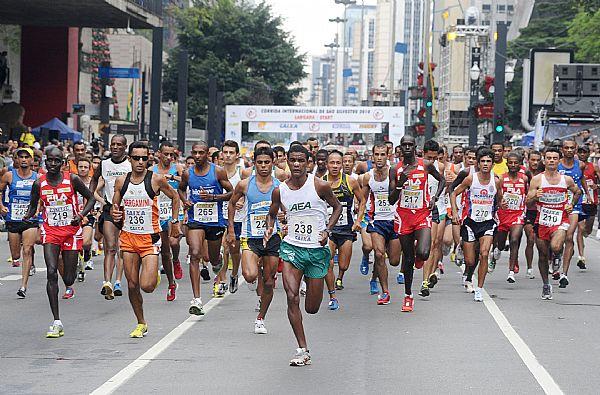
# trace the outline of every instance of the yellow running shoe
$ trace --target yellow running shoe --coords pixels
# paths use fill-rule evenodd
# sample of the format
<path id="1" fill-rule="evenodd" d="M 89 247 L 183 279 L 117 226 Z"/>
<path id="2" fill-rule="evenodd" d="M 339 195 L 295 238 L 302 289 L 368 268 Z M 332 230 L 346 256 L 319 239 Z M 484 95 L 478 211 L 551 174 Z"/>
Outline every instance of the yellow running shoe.
<path id="1" fill-rule="evenodd" d="M 130 333 L 130 337 L 133 338 L 142 338 L 148 333 L 148 329 L 147 324 L 138 324 L 134 330 Z"/>
<path id="2" fill-rule="evenodd" d="M 158 287 L 160 285 L 161 281 L 161 276 L 160 271 L 157 271 L 157 280 L 156 287 Z"/>
<path id="3" fill-rule="evenodd" d="M 49 330 L 46 335 L 46 338 L 58 338 L 64 336 L 64 329 L 62 325 L 58 324 L 53 324 L 53 325 L 49 327 Z"/>
<path id="4" fill-rule="evenodd" d="M 219 297 L 219 283 L 215 282 L 214 281 L 213 288 L 213 297 Z"/>

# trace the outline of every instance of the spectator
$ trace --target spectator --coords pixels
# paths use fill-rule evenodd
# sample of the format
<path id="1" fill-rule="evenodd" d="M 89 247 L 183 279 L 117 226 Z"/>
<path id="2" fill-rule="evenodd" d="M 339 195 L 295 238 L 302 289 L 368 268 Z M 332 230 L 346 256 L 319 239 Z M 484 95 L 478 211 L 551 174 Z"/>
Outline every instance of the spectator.
<path id="1" fill-rule="evenodd" d="M 20 136 L 19 141 L 29 146 L 33 146 L 36 140 L 34 135 L 32 134 L 31 129 L 29 126 L 28 128 L 24 129 Z"/>

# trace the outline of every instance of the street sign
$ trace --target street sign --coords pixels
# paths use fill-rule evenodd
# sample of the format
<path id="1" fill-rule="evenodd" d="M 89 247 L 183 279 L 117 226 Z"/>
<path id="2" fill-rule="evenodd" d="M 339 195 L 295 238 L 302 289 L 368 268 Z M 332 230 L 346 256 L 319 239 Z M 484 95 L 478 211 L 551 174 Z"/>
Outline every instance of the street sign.
<path id="1" fill-rule="evenodd" d="M 140 73 L 139 68 L 122 68 L 104 67 L 100 67 L 98 72 L 99 78 L 129 78 L 136 79 L 140 78 Z"/>

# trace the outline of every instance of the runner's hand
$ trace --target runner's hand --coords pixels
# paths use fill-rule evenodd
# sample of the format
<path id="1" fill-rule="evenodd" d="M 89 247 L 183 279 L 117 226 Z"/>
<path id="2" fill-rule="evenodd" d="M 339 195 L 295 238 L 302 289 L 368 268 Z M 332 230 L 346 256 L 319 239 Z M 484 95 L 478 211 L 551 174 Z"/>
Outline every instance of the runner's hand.
<path id="1" fill-rule="evenodd" d="M 433 196 L 430 201 L 429 205 L 429 209 L 431 212 L 434 208 L 437 202 L 437 197 L 435 196 Z"/>
<path id="2" fill-rule="evenodd" d="M 235 206 L 236 210 L 242 210 L 244 205 L 244 199 L 242 196 L 237 202 Z"/>
<path id="3" fill-rule="evenodd" d="M 357 232 L 361 230 L 361 226 L 359 221 L 354 221 L 354 223 L 352 227 L 352 231 L 355 232 Z"/>
<path id="4" fill-rule="evenodd" d="M 321 246 L 326 246 L 328 242 L 329 237 L 329 233 L 325 231 L 321 231 L 320 234 L 320 238 L 319 243 L 320 241 Z"/>
<path id="5" fill-rule="evenodd" d="M 201 199 L 207 201 L 205 200 L 210 200 L 211 193 L 210 195 L 210 193 L 203 189 L 201 189 L 199 194 Z"/>
<path id="6" fill-rule="evenodd" d="M 173 224 L 172 222 L 170 232 L 170 237 L 175 238 L 179 238 L 181 235 L 181 231 L 180 224 L 178 223 Z"/>
<path id="7" fill-rule="evenodd" d="M 80 215 L 82 214 L 78 214 L 71 222 L 71 226 L 80 226 L 83 219 L 84 218 Z"/>
<path id="8" fill-rule="evenodd" d="M 232 232 L 228 230 L 227 232 L 226 239 L 226 243 L 231 246 L 235 243 L 235 232 Z"/>
<path id="9" fill-rule="evenodd" d="M 0 214 L 2 215 L 6 215 L 8 212 L 8 208 L 6 206 L 2 205 L 1 207 L 0 205 Z"/>
<path id="10" fill-rule="evenodd" d="M 118 223 L 122 221 L 123 219 L 123 213 L 118 206 L 112 205 L 111 210 L 111 216 L 114 221 Z"/>
<path id="11" fill-rule="evenodd" d="M 458 213 L 454 212 L 452 214 L 452 224 L 457 225 L 459 225 L 459 220 Z"/>
<path id="12" fill-rule="evenodd" d="M 568 203 L 565 206 L 565 210 L 568 214 L 572 214 L 571 213 L 573 209 L 573 208 L 572 204 Z"/>
<path id="13" fill-rule="evenodd" d="M 183 203 L 184 207 L 186 210 L 190 209 L 193 205 L 193 203 L 192 202 L 188 200 L 184 200 Z"/>
<path id="14" fill-rule="evenodd" d="M 263 238 L 263 246 L 266 248 L 268 242 L 272 236 L 273 234 L 274 229 L 273 226 L 271 226 L 266 228 Z"/>
<path id="15" fill-rule="evenodd" d="M 83 218 L 81 221 L 81 225 L 83 226 L 88 224 L 89 223 L 89 219 L 86 217 L 88 216 L 84 217 Z"/>
<path id="16" fill-rule="evenodd" d="M 500 205 L 500 208 L 504 210 L 508 209 L 508 204 L 504 198 L 503 198 Z"/>
<path id="17" fill-rule="evenodd" d="M 536 200 L 538 200 L 542 197 L 543 193 L 543 191 L 541 187 L 539 187 L 536 192 Z"/>

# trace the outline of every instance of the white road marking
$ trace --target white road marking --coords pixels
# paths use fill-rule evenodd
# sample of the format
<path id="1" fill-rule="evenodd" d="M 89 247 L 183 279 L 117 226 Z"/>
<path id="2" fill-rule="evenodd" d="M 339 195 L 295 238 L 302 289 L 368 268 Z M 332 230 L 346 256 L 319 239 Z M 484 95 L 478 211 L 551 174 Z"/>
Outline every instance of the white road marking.
<path id="1" fill-rule="evenodd" d="M 484 304 L 491 315 L 503 333 L 520 357 L 523 362 L 535 378 L 546 394 L 563 394 L 563 392 L 549 373 L 539 362 L 531 350 L 515 330 L 493 300 L 486 291 L 482 289 L 484 300 Z"/>
<path id="2" fill-rule="evenodd" d="M 91 393 L 91 395 L 100 395 L 111 394 L 157 357 L 188 331 L 195 323 L 203 320 L 198 316 L 191 316 L 184 321 L 161 339 L 153 346 L 143 354 L 120 371 Z M 232 294 L 228 293 L 222 298 L 214 298 L 204 305 L 204 317 L 216 306 L 223 300 Z M 243 285 L 244 280 L 241 276 L 238 285 L 239 286 Z"/>
<path id="3" fill-rule="evenodd" d="M 18 274 L 12 274 L 14 275 L 10 275 L 3 277 L 0 278 L 0 281 L 4 280 L 5 281 L 13 281 L 20 280 L 22 279 L 22 275 Z M 48 269 L 44 268 L 36 268 L 36 273 L 44 272 Z"/>

